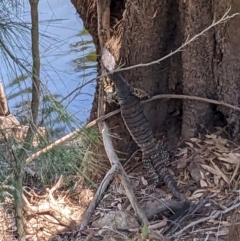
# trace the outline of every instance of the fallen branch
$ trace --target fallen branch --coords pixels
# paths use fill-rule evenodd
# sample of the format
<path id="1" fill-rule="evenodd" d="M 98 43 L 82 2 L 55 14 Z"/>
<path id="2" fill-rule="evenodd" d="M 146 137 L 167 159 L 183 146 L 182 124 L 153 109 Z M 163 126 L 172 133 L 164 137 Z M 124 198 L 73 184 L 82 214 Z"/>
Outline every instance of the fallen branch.
<path id="1" fill-rule="evenodd" d="M 111 140 L 109 131 L 107 126 L 105 122 L 102 125 L 102 129 L 103 141 L 106 152 L 110 161 L 112 165 L 116 165 L 119 167 L 119 171 L 118 175 L 122 182 L 124 186 L 126 193 L 127 196 L 135 212 L 142 223 L 142 224 L 147 225 L 148 224 L 148 220 L 139 205 L 135 196 L 133 192 L 133 190 L 128 177 L 121 164 L 114 150 L 114 148 Z"/>
<path id="2" fill-rule="evenodd" d="M 144 101 L 142 101 L 143 104 L 160 99 L 183 99 L 199 101 L 213 104 L 218 105 L 224 106 L 237 111 L 240 111 L 240 108 L 236 106 L 229 104 L 223 101 L 219 101 L 212 99 L 195 96 L 182 95 L 172 94 L 159 94 L 161 95 L 156 95 Z M 99 122 L 109 118 L 119 113 L 120 113 L 120 109 L 116 109 L 118 110 L 115 110 L 94 120 L 86 125 L 86 128 L 89 128 L 95 125 Z"/>
<path id="3" fill-rule="evenodd" d="M 113 165 L 109 171 L 107 173 L 101 183 L 95 195 L 86 211 L 85 211 L 83 219 L 80 226 L 80 231 L 84 229 L 87 225 L 90 219 L 93 212 L 103 197 L 110 183 L 114 177 L 115 174 L 118 168 L 118 166 L 117 165 Z"/>

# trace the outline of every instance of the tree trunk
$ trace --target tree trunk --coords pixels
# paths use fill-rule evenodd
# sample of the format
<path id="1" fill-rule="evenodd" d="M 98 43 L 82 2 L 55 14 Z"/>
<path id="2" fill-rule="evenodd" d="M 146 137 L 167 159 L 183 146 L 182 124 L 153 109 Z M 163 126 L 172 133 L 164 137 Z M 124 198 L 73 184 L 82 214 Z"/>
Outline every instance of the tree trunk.
<path id="1" fill-rule="evenodd" d="M 145 90 L 151 96 L 159 94 L 179 94 L 192 95 L 219 100 L 238 106 L 240 101 L 239 97 L 240 71 L 239 59 L 240 55 L 240 26 L 240 17 L 236 16 L 228 21 L 213 28 L 194 42 L 188 45 L 184 50 L 157 64 L 121 72 L 132 86 Z M 127 66 L 154 61 L 177 49 L 188 37 L 192 37 L 210 25 L 214 19 L 218 20 L 226 12 L 230 0 L 204 0 L 200 1 L 182 0 L 151 0 L 134 0 L 130 1 L 116 0 L 111 2 L 110 12 L 111 22 L 111 40 L 107 43 L 119 64 L 123 63 Z M 236 136 L 239 126 L 239 113 L 228 108 L 189 100 L 165 100 L 161 99 L 144 105 L 144 111 L 151 124 L 156 136 L 164 134 L 170 149 L 176 145 L 179 138 L 186 139 L 193 137 L 201 130 L 203 126 L 209 130 L 216 125 L 225 121 L 232 131 L 232 135 Z M 100 56 L 97 32 L 97 17 L 96 0 L 71 0 L 83 20 L 85 26 L 93 38 L 97 51 Z M 123 158 L 128 158 L 137 148 L 127 131 L 119 114 L 110 118 L 108 122 L 114 133 L 121 138 L 113 140 L 117 150 L 121 152 Z M 231 0 L 231 13 L 240 12 L 240 3 L 236 0 Z M 96 94 L 90 119 L 96 119 L 97 98 Z M 106 113 L 119 107 L 108 104 Z"/>

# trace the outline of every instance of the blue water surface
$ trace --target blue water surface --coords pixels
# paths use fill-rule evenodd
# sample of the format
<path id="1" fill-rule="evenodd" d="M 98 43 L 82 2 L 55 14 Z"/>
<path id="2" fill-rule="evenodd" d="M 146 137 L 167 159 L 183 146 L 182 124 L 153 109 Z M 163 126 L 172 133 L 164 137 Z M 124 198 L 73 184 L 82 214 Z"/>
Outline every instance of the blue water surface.
<path id="1" fill-rule="evenodd" d="M 39 0 L 40 40 L 41 64 L 41 72 L 42 92 L 62 96 L 58 99 L 64 99 L 63 103 L 69 113 L 77 118 L 79 121 L 84 122 L 88 118 L 95 88 L 96 66 L 94 59 L 95 51 L 91 36 L 85 31 L 81 20 L 70 0 Z M 4 84 L 8 98 L 21 89 L 31 86 L 31 79 L 27 78 L 24 82 L 17 86 L 8 86 L 10 82 L 22 73 L 16 68 L 10 68 L 4 64 L 0 59 L 0 77 Z M 22 59 L 27 63 L 31 64 L 32 60 L 31 53 L 31 44 L 30 39 L 27 41 L 25 35 L 20 33 L 16 40 L 19 45 L 11 48 L 14 54 Z M 21 21 L 30 23 L 30 9 L 28 1 L 23 1 L 15 14 L 17 21 Z M 9 99 L 9 104 L 11 112 L 16 113 L 17 109 L 16 105 L 27 98 L 29 101 L 30 95 L 22 95 Z M 76 88 L 80 90 L 76 92 L 73 92 Z M 10 59 L 9 61 L 10 64 L 14 65 Z M 5 11 L 0 11 L 1 15 Z M 83 88 L 79 87 L 84 84 Z"/>

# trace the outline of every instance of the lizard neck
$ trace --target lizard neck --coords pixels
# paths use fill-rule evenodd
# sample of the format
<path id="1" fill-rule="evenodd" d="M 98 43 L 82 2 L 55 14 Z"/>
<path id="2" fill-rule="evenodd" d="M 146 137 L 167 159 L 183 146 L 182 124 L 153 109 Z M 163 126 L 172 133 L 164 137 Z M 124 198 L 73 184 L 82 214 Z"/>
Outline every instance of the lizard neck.
<path id="1" fill-rule="evenodd" d="M 114 73 L 110 75 L 115 85 L 116 90 L 118 99 L 120 100 L 124 100 L 126 99 L 132 94 L 133 90 L 133 89 L 123 77 L 120 73 Z"/>

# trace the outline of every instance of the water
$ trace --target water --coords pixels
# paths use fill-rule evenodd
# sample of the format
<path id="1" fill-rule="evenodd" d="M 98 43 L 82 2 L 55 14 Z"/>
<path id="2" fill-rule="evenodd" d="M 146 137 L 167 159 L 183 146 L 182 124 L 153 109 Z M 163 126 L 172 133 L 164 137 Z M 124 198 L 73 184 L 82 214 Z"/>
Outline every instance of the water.
<path id="1" fill-rule="evenodd" d="M 85 121 L 89 114 L 95 88 L 96 64 L 94 60 L 94 54 L 95 50 L 90 35 L 85 31 L 81 20 L 70 0 L 39 0 L 40 39 L 41 63 L 41 73 L 42 89 L 45 93 L 49 93 L 59 95 L 59 101 L 64 97 L 63 105 L 66 106 L 68 112 L 81 121 Z M 18 96 L 12 99 L 13 94 L 27 87 L 31 86 L 31 80 L 28 78 L 20 84 L 16 86 L 7 87 L 11 81 L 21 74 L 19 70 L 9 68 L 0 62 L 0 77 L 3 81 L 9 101 L 10 111 L 13 113 L 19 112 L 15 105 L 21 101 L 29 101 L 29 95 L 24 95 Z M 22 50 L 18 47 L 13 50 L 15 54 L 26 62 L 31 63 L 30 48 L 31 50 L 30 40 L 24 39 Z M 24 1 L 24 3 L 18 12 L 19 21 L 30 22 L 29 5 L 28 1 Z M 19 36 L 19 39 L 23 39 L 25 36 Z M 84 88 L 79 88 L 84 84 Z M 77 92 L 72 93 L 77 88 Z"/>

